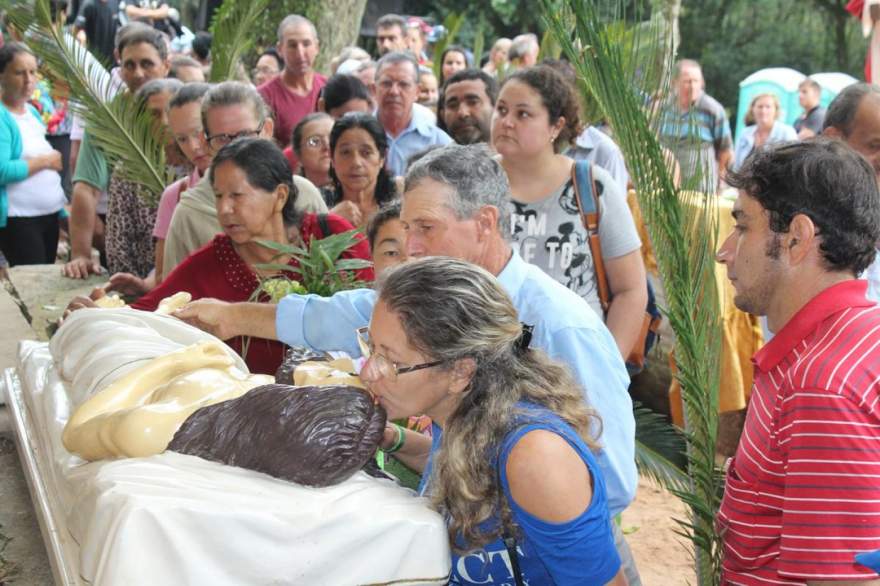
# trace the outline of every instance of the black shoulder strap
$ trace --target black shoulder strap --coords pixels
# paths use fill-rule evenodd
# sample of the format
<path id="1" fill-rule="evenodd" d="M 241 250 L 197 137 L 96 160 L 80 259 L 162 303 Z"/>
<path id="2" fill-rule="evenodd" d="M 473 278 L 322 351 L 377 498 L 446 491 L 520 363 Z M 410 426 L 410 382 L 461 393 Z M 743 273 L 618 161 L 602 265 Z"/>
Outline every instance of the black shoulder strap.
<path id="1" fill-rule="evenodd" d="M 329 214 L 323 213 L 321 214 L 317 214 L 317 218 L 318 224 L 322 234 L 321 239 L 328 237 L 331 233 L 327 217 Z"/>

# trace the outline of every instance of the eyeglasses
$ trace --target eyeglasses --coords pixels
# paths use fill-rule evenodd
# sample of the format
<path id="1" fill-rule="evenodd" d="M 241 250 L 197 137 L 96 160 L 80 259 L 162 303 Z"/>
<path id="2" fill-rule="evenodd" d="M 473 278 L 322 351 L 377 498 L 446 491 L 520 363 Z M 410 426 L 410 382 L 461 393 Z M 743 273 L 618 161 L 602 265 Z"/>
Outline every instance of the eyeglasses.
<path id="1" fill-rule="evenodd" d="M 367 360 L 362 369 L 361 376 L 367 380 L 377 380 L 381 378 L 394 382 L 398 375 L 429 368 L 443 364 L 443 360 L 430 362 L 409 366 L 401 366 L 388 360 L 382 355 L 373 353 L 370 341 L 368 327 L 364 327 L 356 329 L 358 344 L 362 354 Z"/>
<path id="2" fill-rule="evenodd" d="M 329 148 L 329 138 L 325 136 L 321 135 L 312 135 L 305 140 L 304 144 L 308 147 L 314 149 L 325 147 L 325 148 Z"/>
<path id="3" fill-rule="evenodd" d="M 271 75 L 275 75 L 279 73 L 279 71 L 271 67 L 262 66 L 264 67 L 256 67 L 251 70 L 252 78 L 260 74 Z"/>
<path id="4" fill-rule="evenodd" d="M 387 79 L 383 79 L 378 82 L 378 86 L 384 90 L 389 91 L 395 86 L 397 86 L 401 92 L 407 92 L 416 85 L 412 82 L 408 81 L 400 81 Z"/>
<path id="5" fill-rule="evenodd" d="M 233 134 L 219 134 L 206 137 L 208 142 L 212 149 L 217 150 L 230 143 L 234 140 L 240 138 L 250 138 L 258 136 L 263 129 L 265 121 L 264 121 L 259 124 L 256 130 L 248 131 L 243 131 Z"/>

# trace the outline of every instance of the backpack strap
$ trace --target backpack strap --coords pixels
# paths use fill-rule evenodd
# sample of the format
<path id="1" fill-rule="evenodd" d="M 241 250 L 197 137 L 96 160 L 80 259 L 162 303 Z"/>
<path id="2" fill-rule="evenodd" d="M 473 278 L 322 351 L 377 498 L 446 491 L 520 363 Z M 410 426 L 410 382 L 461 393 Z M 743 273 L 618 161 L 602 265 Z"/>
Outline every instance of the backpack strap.
<path id="1" fill-rule="evenodd" d="M 575 193 L 575 201 L 583 224 L 588 233 L 588 238 L 594 265 L 600 302 L 603 312 L 607 312 L 610 302 L 610 291 L 601 250 L 599 232 L 600 212 L 598 193 L 592 171 L 592 164 L 587 161 L 579 160 L 572 165 L 572 182 Z"/>
<path id="2" fill-rule="evenodd" d="M 322 213 L 320 214 L 316 214 L 316 218 L 321 232 L 322 234 L 321 239 L 325 238 L 331 235 L 328 220 L 328 213 Z"/>

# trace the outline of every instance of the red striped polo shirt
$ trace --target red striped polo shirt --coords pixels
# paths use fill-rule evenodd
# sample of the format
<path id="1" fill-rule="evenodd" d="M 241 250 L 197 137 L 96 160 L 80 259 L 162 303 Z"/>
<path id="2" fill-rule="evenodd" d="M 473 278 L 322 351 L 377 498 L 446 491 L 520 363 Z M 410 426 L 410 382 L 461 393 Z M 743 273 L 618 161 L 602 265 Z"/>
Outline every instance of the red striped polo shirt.
<path id="1" fill-rule="evenodd" d="M 880 307 L 865 298 L 867 282 L 851 280 L 830 287 L 808 302 L 753 359 L 756 372 L 744 430 L 734 459 L 729 467 L 718 522 L 724 547 L 723 583 L 749 585 L 803 584 L 809 580 L 868 580 L 878 575 L 854 561 L 855 554 L 880 549 Z"/>

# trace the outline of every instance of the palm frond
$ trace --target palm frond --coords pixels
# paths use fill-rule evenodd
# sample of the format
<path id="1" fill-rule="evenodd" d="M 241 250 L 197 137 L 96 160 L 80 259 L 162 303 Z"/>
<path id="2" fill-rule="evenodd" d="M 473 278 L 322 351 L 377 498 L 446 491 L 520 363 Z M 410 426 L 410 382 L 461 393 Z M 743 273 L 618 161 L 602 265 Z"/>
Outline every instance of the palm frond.
<path id="1" fill-rule="evenodd" d="M 668 34 L 660 18 L 649 21 L 620 34 L 620 25 L 627 20 L 620 2 L 612 5 L 598 0 L 541 0 L 544 19 L 594 98 L 623 151 L 655 251 L 668 303 L 664 311 L 676 335 L 675 356 L 684 405 L 688 478 L 686 490 L 673 491 L 690 509 L 690 521 L 681 525 L 693 545 L 698 581 L 703 586 L 717 583 L 720 566 L 720 545 L 713 526 L 720 501 L 721 478 L 714 459 L 718 404 L 718 360 L 720 344 L 720 321 L 715 288 L 714 255 L 718 217 L 714 206 L 714 189 L 695 190 L 699 185 L 689 184 L 690 191 L 676 188 L 665 151 L 656 137 L 662 111 L 650 107 L 650 103 L 665 103 L 672 53 Z M 614 23 L 607 23 L 600 17 L 600 11 L 614 14 Z"/>
<path id="2" fill-rule="evenodd" d="M 61 25 L 52 21 L 49 0 L 36 0 L 33 10 L 33 18 L 24 30 L 29 45 L 55 77 L 66 80 L 70 88 L 72 107 L 84 118 L 90 137 L 102 152 L 110 165 L 118 169 L 124 179 L 140 185 L 139 194 L 147 205 L 155 206 L 166 185 L 173 181 L 174 177 L 165 165 L 164 134 L 157 131 L 152 118 L 130 92 L 117 93 L 117 87 L 109 73 L 93 55 L 62 29 Z M 14 18 L 22 18 L 20 12 Z"/>
<path id="3" fill-rule="evenodd" d="M 687 464 L 685 453 L 685 437 L 675 426 L 666 421 L 666 417 L 653 411 L 637 402 L 634 402 L 634 414 L 636 425 L 636 443 L 635 458 L 640 475 L 650 478 L 668 490 L 686 490 L 688 486 L 688 477 L 684 470 Z"/>
<path id="4" fill-rule="evenodd" d="M 237 78 L 242 55 L 248 51 L 253 44 L 254 37 L 253 32 L 259 18 L 269 6 L 269 0 L 225 0 L 215 16 L 211 28 L 212 37 L 210 82 L 216 83 Z"/>
<path id="5" fill-rule="evenodd" d="M 455 13 L 453 12 L 448 14 L 443 23 L 446 32 L 442 38 L 434 45 L 433 60 L 433 72 L 435 76 L 439 80 L 441 76 L 442 64 L 441 59 L 442 55 L 446 48 L 453 44 L 464 21 L 465 13 Z"/>
<path id="6" fill-rule="evenodd" d="M 473 66 L 476 69 L 480 69 L 480 63 L 483 54 L 485 43 L 485 37 L 484 28 L 481 21 L 477 28 L 472 49 L 474 61 Z"/>
<path id="7" fill-rule="evenodd" d="M 362 236 L 362 229 L 354 229 L 346 232 L 329 235 L 322 239 L 312 239 L 305 247 L 263 240 L 256 241 L 261 245 L 270 249 L 277 253 L 276 257 L 289 256 L 298 260 L 299 267 L 278 263 L 267 263 L 256 265 L 259 269 L 279 271 L 282 275 L 263 280 L 254 295 L 265 293 L 274 299 L 282 297 L 288 292 L 295 293 L 307 292 L 321 296 L 330 296 L 337 291 L 363 287 L 367 284 L 356 279 L 354 271 L 372 266 L 370 261 L 352 258 L 346 259 L 340 258 L 343 252 L 356 244 Z M 297 275 L 299 283 L 291 281 L 285 284 L 288 279 L 285 275 L 291 273 Z"/>

